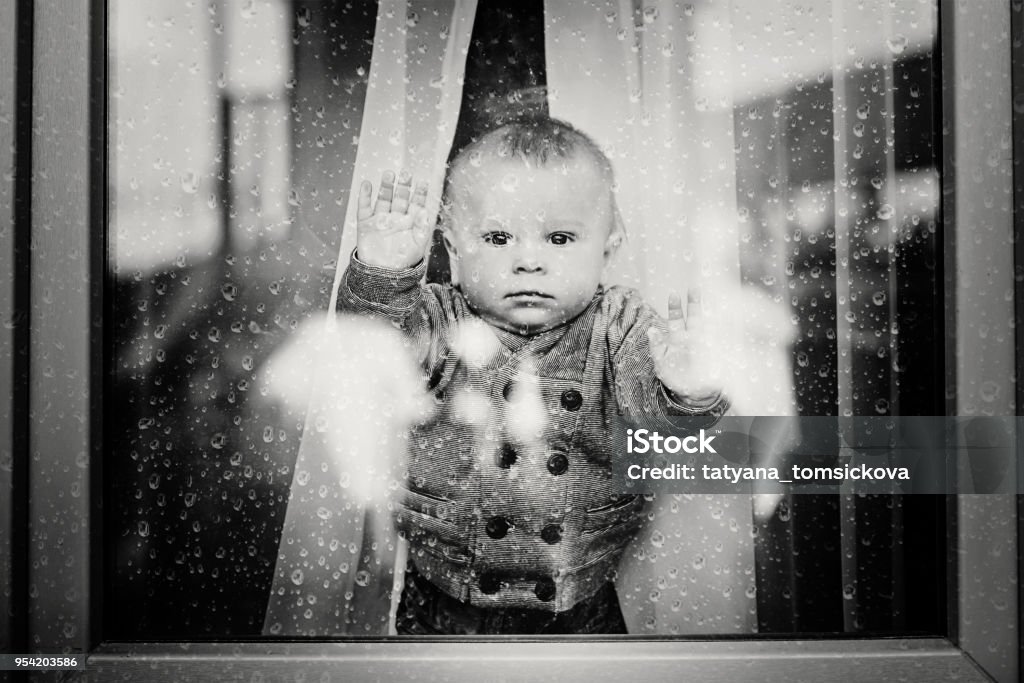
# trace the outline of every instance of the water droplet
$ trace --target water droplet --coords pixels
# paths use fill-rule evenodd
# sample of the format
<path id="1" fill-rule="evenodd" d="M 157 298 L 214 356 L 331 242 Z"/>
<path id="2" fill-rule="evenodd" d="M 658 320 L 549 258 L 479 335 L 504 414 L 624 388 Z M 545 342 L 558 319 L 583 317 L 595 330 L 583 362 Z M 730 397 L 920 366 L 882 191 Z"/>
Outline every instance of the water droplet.
<path id="1" fill-rule="evenodd" d="M 982 383 L 979 388 L 979 394 L 982 400 L 987 403 L 991 403 L 998 399 L 1001 393 L 1000 385 L 993 381 L 989 380 Z"/>
<path id="2" fill-rule="evenodd" d="M 877 212 L 877 217 L 882 220 L 889 220 L 894 216 L 895 212 L 894 208 L 889 204 L 882 204 L 879 208 Z"/>
<path id="3" fill-rule="evenodd" d="M 302 585 L 304 578 L 304 574 L 302 570 L 298 568 L 294 569 L 290 576 L 292 582 L 296 585 Z"/>
<path id="4" fill-rule="evenodd" d="M 663 547 L 665 540 L 665 536 L 659 531 L 655 531 L 651 536 L 650 541 L 653 546 L 659 548 Z"/>
<path id="5" fill-rule="evenodd" d="M 271 443 L 274 438 L 274 429 L 270 426 L 266 426 L 263 430 L 263 439 L 265 443 Z"/>
<path id="6" fill-rule="evenodd" d="M 891 53 L 898 55 L 903 53 L 907 47 L 908 43 L 908 40 L 906 36 L 902 34 L 896 34 L 886 41 Z"/>
<path id="7" fill-rule="evenodd" d="M 144 520 L 140 520 L 137 526 L 138 534 L 142 537 L 148 537 L 149 533 L 149 526 L 148 522 Z"/>
<path id="8" fill-rule="evenodd" d="M 406 18 L 406 25 L 411 28 L 415 27 L 419 22 L 419 15 L 414 11 L 408 11 Z"/>
<path id="9" fill-rule="evenodd" d="M 296 13 L 296 21 L 298 26 L 304 28 L 310 26 L 312 12 L 309 7 L 300 8 Z"/>
<path id="10" fill-rule="evenodd" d="M 195 194 L 198 190 L 200 179 L 198 175 L 191 171 L 187 171 L 181 178 L 181 186 L 183 191 L 189 194 Z"/>
<path id="11" fill-rule="evenodd" d="M 211 447 L 218 450 L 223 448 L 226 443 L 227 439 L 226 435 L 222 433 L 217 433 L 212 436 L 210 442 L 211 443 Z"/>
<path id="12" fill-rule="evenodd" d="M 856 110 L 856 117 L 862 120 L 866 120 L 870 114 L 871 108 L 869 104 L 863 102 Z"/>
<path id="13" fill-rule="evenodd" d="M 221 334 L 218 328 L 212 327 L 209 331 L 207 336 L 210 341 L 215 343 L 221 341 Z"/>
<path id="14" fill-rule="evenodd" d="M 237 294 L 237 286 L 231 283 L 227 283 L 221 286 L 221 293 L 224 299 L 228 301 L 234 301 Z"/>
<path id="15" fill-rule="evenodd" d="M 706 561 L 703 555 L 697 555 L 692 562 L 692 567 L 696 570 L 700 570 L 704 568 L 706 564 Z"/>
<path id="16" fill-rule="evenodd" d="M 368 571 L 364 570 L 361 570 L 356 573 L 354 580 L 356 584 L 363 587 L 367 586 L 370 582 L 370 575 Z"/>
<path id="17" fill-rule="evenodd" d="M 326 521 L 330 519 L 333 515 L 332 511 L 325 507 L 319 507 L 316 513 L 319 518 Z"/>
<path id="18" fill-rule="evenodd" d="M 507 192 L 513 192 L 519 187 L 519 178 L 517 174 L 513 173 L 509 173 L 504 176 L 501 182 L 502 189 Z"/>
<path id="19" fill-rule="evenodd" d="M 848 600 L 852 600 L 855 596 L 856 592 L 856 588 L 851 584 L 845 584 L 842 591 L 844 599 Z"/>
<path id="20" fill-rule="evenodd" d="M 150 488 L 154 490 L 158 489 L 160 485 L 161 478 L 159 474 L 155 473 L 149 477 L 148 483 Z"/>
<path id="21" fill-rule="evenodd" d="M 889 400 L 882 398 L 875 401 L 874 407 L 877 413 L 882 414 L 886 414 L 889 409 Z"/>
<path id="22" fill-rule="evenodd" d="M 877 306 L 881 306 L 885 304 L 887 297 L 885 293 L 881 291 L 875 291 L 872 297 L 873 304 Z"/>

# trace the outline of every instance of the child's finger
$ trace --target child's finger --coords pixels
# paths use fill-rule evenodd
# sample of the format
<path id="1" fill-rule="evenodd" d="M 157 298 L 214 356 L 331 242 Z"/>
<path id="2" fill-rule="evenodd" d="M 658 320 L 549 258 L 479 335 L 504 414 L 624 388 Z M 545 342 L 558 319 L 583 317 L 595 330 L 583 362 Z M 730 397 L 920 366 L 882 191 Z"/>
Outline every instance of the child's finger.
<path id="1" fill-rule="evenodd" d="M 673 291 L 669 293 L 668 304 L 668 320 L 680 320 L 684 318 L 681 298 L 678 292 Z"/>
<path id="2" fill-rule="evenodd" d="M 392 213 L 398 213 L 402 214 L 407 213 L 409 207 L 410 199 L 412 193 L 411 189 L 412 179 L 410 174 L 403 170 L 399 175 L 397 184 L 391 209 Z"/>
<path id="3" fill-rule="evenodd" d="M 357 209 L 357 220 L 362 221 L 373 216 L 373 211 L 371 207 L 372 184 L 368 181 L 363 180 L 361 184 L 359 190 Z"/>
<path id="4" fill-rule="evenodd" d="M 688 332 L 697 332 L 703 324 L 703 314 L 702 295 L 699 287 L 688 288 L 687 301 L 686 328 Z"/>
<path id="5" fill-rule="evenodd" d="M 394 188 L 395 174 L 391 171 L 387 171 L 383 173 L 376 203 L 374 210 L 375 213 L 387 213 L 391 211 L 391 204 L 394 194 Z"/>
<path id="6" fill-rule="evenodd" d="M 421 182 L 417 183 L 417 184 L 411 200 L 412 205 L 419 207 L 421 209 L 425 208 L 428 190 L 428 186 L 426 182 Z"/>

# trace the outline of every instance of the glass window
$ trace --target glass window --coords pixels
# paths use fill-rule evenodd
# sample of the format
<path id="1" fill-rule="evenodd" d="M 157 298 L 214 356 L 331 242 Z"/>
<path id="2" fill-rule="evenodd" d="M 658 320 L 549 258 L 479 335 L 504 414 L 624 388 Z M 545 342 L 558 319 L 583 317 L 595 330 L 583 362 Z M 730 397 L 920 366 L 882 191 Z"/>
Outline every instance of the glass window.
<path id="1" fill-rule="evenodd" d="M 633 286 L 664 316 L 669 290 L 701 285 L 710 326 L 736 340 L 727 389 L 735 415 L 846 416 L 946 415 L 943 252 L 936 2 L 893 0 L 863 12 L 858 3 L 487 2 L 468 14 L 463 4 L 273 0 L 169 4 L 136 0 L 109 3 L 110 269 L 114 276 L 105 466 L 107 500 L 109 635 L 118 640 L 311 635 L 379 635 L 392 630 L 406 562 L 431 551 L 429 526 L 444 523 L 445 505 L 412 477 L 378 468 L 391 483 L 379 497 L 356 459 L 328 467 L 331 454 L 389 448 L 360 442 L 361 427 L 391 416 L 424 387 L 404 390 L 395 361 L 379 362 L 393 340 L 358 327 L 342 326 L 336 350 L 326 353 L 306 336 L 333 304 L 355 240 L 357 183 L 405 167 L 431 183 L 426 206 L 439 207 L 446 164 L 488 129 L 526 115 L 554 115 L 587 133 L 609 158 L 625 232 L 608 283 Z M 642 635 L 801 633 L 873 635 L 947 633 L 947 499 L 942 496 L 761 495 L 661 496 L 594 507 L 588 519 L 637 520 L 611 573 L 627 632 Z M 498 515 L 480 519 L 480 532 L 499 537 L 529 528 L 554 547 L 564 530 L 521 513 L 501 530 Z M 523 572 L 492 579 L 498 593 L 524 583 L 543 601 L 536 559 L 525 553 L 511 562 Z M 437 230 L 426 277 L 443 287 L 459 275 Z M 539 483 L 479 497 L 531 503 Z M 465 572 L 475 591 L 488 592 L 482 572 Z M 465 558 L 446 556 L 438 566 L 457 567 Z M 396 531 L 395 517 L 418 519 Z M 577 546 L 599 555 L 598 541 Z M 432 390 L 429 401 L 455 400 Z"/>

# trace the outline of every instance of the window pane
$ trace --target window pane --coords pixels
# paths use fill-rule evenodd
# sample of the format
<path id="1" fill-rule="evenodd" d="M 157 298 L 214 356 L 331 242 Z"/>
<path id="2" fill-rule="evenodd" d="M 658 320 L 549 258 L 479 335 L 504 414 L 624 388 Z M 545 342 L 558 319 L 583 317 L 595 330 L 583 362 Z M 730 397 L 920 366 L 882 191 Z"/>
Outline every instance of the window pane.
<path id="1" fill-rule="evenodd" d="M 668 289 L 702 284 L 707 306 L 745 314 L 712 316 L 709 325 L 741 337 L 727 388 L 735 412 L 748 415 L 845 416 L 940 415 L 945 412 L 935 2 L 483 2 L 470 22 L 461 22 L 447 2 L 315 3 L 313 0 L 186 3 L 176 7 L 155 1 L 110 2 L 111 268 L 115 279 L 107 434 L 112 638 L 386 634 L 399 592 L 392 592 L 392 569 L 411 563 L 405 588 L 458 624 L 480 618 L 481 603 L 562 615 L 559 628 L 579 633 L 620 620 L 629 634 L 794 633 L 945 633 L 945 499 L 933 496 L 664 496 L 588 506 L 582 523 L 569 508 L 542 511 L 542 490 L 565 485 L 567 500 L 595 483 L 573 478 L 578 468 L 600 467 L 551 440 L 535 473 L 480 489 L 480 472 L 458 466 L 459 451 L 449 444 L 474 432 L 419 429 L 417 437 L 450 455 L 429 472 L 405 464 L 388 473 L 383 457 L 388 437 L 359 442 L 425 391 L 402 384 L 394 339 L 375 330 L 343 325 L 338 345 L 320 351 L 305 333 L 321 324 L 355 244 L 351 187 L 405 164 L 443 179 L 446 161 L 494 126 L 526 115 L 556 115 L 589 134 L 608 157 L 626 233 L 607 282 L 635 287 L 664 316 Z M 484 415 L 512 397 L 456 405 L 472 363 L 473 328 L 442 343 L 451 348 L 452 364 L 423 368 L 431 407 Z M 555 413 L 588 413 L 591 399 L 558 372 L 517 366 L 515 377 L 540 377 L 538 395 Z M 468 276 L 436 233 L 426 278 L 442 290 Z M 481 467 L 528 472 L 529 458 L 504 443 Z M 595 560 L 597 589 L 565 595 L 563 576 Z M 537 617 L 489 612 L 488 630 L 515 634 Z M 559 559 L 551 577 L 540 571 L 553 548 L 576 548 L 580 562 Z M 486 572 L 500 541 L 519 537 L 498 572 Z M 451 527 L 450 510 L 478 510 L 470 529 Z M 465 452 L 479 453 L 486 429 L 498 423 L 485 416 Z M 538 429 L 557 440 L 558 421 L 542 417 Z M 339 453 L 372 452 L 378 459 L 346 461 Z M 431 187 L 426 204 L 440 202 L 440 187 Z"/>

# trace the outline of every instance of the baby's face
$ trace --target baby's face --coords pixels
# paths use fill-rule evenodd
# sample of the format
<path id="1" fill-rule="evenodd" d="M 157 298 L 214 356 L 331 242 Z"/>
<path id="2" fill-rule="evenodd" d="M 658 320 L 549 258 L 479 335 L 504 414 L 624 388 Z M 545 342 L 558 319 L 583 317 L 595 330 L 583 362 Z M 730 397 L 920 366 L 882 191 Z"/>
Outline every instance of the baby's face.
<path id="1" fill-rule="evenodd" d="M 609 238 L 612 224 L 610 189 L 598 166 L 582 152 L 567 160 L 557 160 L 545 167 L 528 167 L 520 160 L 486 159 L 477 165 L 472 162 L 463 163 L 456 171 L 451 224 L 445 233 L 460 286 L 469 303 L 484 320 L 499 328 L 520 334 L 536 334 L 572 320 L 586 308 L 596 292 L 611 249 Z"/>

